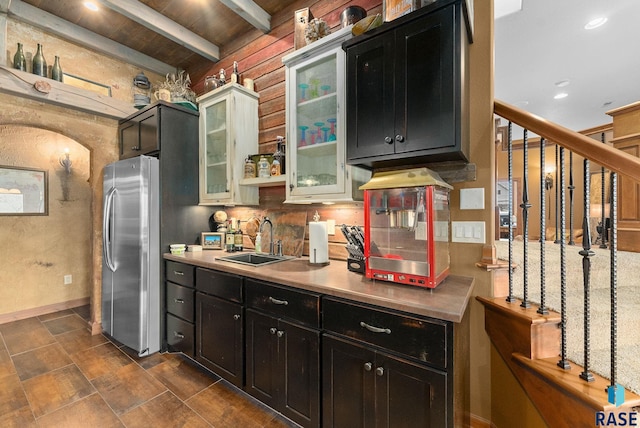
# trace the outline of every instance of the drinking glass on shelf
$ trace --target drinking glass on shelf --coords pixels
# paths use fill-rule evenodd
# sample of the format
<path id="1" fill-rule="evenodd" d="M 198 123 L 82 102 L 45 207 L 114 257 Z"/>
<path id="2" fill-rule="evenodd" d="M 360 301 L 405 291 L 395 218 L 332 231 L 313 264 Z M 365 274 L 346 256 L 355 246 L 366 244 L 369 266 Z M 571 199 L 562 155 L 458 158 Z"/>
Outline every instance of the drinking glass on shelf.
<path id="1" fill-rule="evenodd" d="M 306 91 L 308 87 L 309 89 L 309 85 L 305 83 L 302 83 L 298 85 L 301 91 L 301 95 L 300 102 L 302 102 L 306 101 Z"/>
<path id="2" fill-rule="evenodd" d="M 331 85 L 323 85 L 319 88 L 323 91 L 323 95 L 328 95 L 328 92 L 331 87 L 329 86 Z"/>
<path id="3" fill-rule="evenodd" d="M 310 93 L 309 94 L 309 98 L 317 98 L 319 95 L 319 88 L 320 80 L 316 78 L 312 78 L 309 82 L 311 85 Z"/>
<path id="4" fill-rule="evenodd" d="M 306 131 L 308 128 L 308 126 L 299 126 L 299 127 L 301 131 L 301 136 L 300 141 L 298 147 L 301 147 L 306 146 Z"/>
<path id="5" fill-rule="evenodd" d="M 312 145 L 316 143 L 316 135 L 318 131 L 316 130 L 309 130 L 310 138 L 310 144 Z"/>
<path id="6" fill-rule="evenodd" d="M 330 141 L 328 139 L 328 131 L 331 129 L 328 127 L 325 127 L 321 128 L 323 132 L 324 142 Z"/>
<path id="7" fill-rule="evenodd" d="M 314 125 L 315 126 L 317 127 L 317 134 L 316 143 L 320 143 L 324 141 L 323 140 L 321 134 L 321 129 L 324 124 L 324 122 L 315 122 Z"/>
<path id="8" fill-rule="evenodd" d="M 337 119 L 335 118 L 330 118 L 326 120 L 330 125 L 330 133 L 327 141 L 336 141 L 336 137 L 335 130 Z"/>

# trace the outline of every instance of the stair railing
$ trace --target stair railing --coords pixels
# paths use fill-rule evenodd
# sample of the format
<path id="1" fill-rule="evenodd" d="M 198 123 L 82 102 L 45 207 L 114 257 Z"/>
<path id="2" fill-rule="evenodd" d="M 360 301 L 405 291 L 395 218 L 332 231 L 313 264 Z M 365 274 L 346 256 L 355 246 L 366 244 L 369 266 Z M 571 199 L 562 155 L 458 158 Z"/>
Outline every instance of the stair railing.
<path id="1" fill-rule="evenodd" d="M 606 145 L 603 132 L 600 142 L 555 124 L 511 105 L 495 100 L 494 113 L 508 121 L 507 144 L 509 197 L 508 201 L 509 219 L 508 231 L 509 251 L 509 290 L 506 300 L 512 303 L 518 301 L 514 295 L 513 278 L 513 259 L 514 231 L 512 219 L 515 215 L 513 196 L 513 123 L 523 128 L 523 188 L 521 205 L 523 224 L 523 296 L 520 307 L 527 308 L 531 305 L 528 295 L 529 269 L 528 263 L 529 235 L 529 211 L 532 206 L 529 196 L 529 132 L 540 135 L 540 276 L 540 302 L 538 313 L 548 314 L 546 303 L 545 241 L 547 208 L 545 202 L 547 179 L 545 172 L 545 151 L 548 142 L 556 143 L 556 234 L 554 242 L 560 245 L 561 345 L 559 367 L 569 370 L 570 364 L 567 358 L 566 329 L 566 245 L 575 246 L 573 221 L 574 187 L 573 153 L 584 158 L 582 240 L 582 263 L 584 294 L 584 345 L 583 370 L 579 376 L 585 383 L 595 380 L 590 370 L 590 338 L 591 258 L 595 253 L 591 250 L 590 211 L 590 160 L 602 165 L 600 173 L 602 181 L 601 200 L 602 237 L 600 247 L 607 248 L 606 240 L 607 226 L 605 215 L 605 168 L 610 171 L 610 234 L 609 238 L 610 258 L 611 347 L 609 401 L 617 403 L 625 392 L 617 382 L 617 174 L 623 174 L 640 183 L 640 159 L 629 154 Z M 566 221 L 566 190 L 569 190 L 569 242 L 565 239 Z M 565 150 L 569 150 L 569 185 L 566 187 L 565 162 Z"/>

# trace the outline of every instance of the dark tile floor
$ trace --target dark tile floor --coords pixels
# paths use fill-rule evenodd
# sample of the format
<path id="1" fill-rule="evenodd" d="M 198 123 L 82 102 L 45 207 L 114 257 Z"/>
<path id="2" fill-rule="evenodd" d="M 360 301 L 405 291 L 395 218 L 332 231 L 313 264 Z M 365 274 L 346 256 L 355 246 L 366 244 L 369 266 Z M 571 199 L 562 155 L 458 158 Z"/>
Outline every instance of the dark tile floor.
<path id="1" fill-rule="evenodd" d="M 288 427 L 297 426 L 180 354 L 168 353 L 139 358 L 102 335 L 91 336 L 87 326 L 89 308 L 84 306 L 77 308 L 0 325 L 0 427 L 7 427 L 187 427 Z"/>

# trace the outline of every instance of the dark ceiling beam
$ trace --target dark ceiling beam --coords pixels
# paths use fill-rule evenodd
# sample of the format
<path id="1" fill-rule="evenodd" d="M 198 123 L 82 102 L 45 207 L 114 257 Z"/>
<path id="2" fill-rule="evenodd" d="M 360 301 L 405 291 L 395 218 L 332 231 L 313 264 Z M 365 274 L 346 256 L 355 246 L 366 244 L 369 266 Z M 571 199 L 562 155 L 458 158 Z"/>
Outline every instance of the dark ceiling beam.
<path id="1" fill-rule="evenodd" d="M 210 42 L 163 15 L 151 8 L 136 0 L 97 0 L 97 2 L 117 12 L 157 33 L 194 52 L 212 61 L 217 62 L 220 56 L 218 46 Z"/>
<path id="2" fill-rule="evenodd" d="M 252 0 L 218 0 L 223 4 L 228 7 L 248 22 L 265 33 L 271 32 L 271 16 Z"/>
<path id="3" fill-rule="evenodd" d="M 8 17 L 21 21 L 72 42 L 141 68 L 150 71 L 163 75 L 175 72 L 176 67 L 157 60 L 83 28 L 23 2 L 19 0 L 8 0 Z M 7 0 L 0 0 L 0 11 Z"/>

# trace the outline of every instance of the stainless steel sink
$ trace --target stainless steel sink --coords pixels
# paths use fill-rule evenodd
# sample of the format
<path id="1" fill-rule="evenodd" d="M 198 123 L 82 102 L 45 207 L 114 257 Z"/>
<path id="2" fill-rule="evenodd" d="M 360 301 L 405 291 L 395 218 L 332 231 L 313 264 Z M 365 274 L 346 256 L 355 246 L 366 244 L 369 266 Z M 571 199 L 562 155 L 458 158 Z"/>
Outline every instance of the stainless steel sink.
<path id="1" fill-rule="evenodd" d="M 237 263 L 252 266 L 262 266 L 283 261 L 289 260 L 295 258 L 292 256 L 280 256 L 264 254 L 248 253 L 241 253 L 237 254 L 215 258 L 218 260 Z"/>

